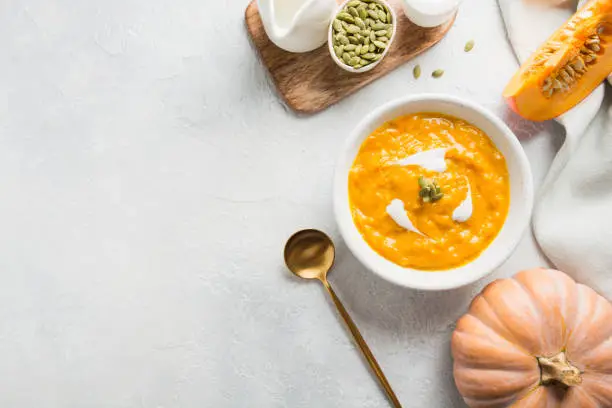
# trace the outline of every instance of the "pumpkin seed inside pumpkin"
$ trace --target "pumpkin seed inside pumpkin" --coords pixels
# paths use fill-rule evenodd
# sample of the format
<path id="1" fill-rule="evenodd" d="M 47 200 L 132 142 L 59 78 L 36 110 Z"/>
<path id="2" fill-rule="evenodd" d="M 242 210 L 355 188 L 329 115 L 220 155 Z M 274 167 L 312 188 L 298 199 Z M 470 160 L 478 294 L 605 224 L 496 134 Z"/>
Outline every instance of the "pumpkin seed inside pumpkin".
<path id="1" fill-rule="evenodd" d="M 564 66 L 544 80 L 541 87 L 541 91 L 546 98 L 550 98 L 556 93 L 569 91 L 574 83 L 588 70 L 588 66 L 596 61 L 597 57 L 597 53 L 601 51 L 601 40 L 598 34 L 593 34 L 586 39 L 584 44 L 580 47 L 578 55 L 573 58 Z M 546 51 L 544 56 L 535 65 L 542 65 L 559 47 L 552 44 L 542 48 Z"/>

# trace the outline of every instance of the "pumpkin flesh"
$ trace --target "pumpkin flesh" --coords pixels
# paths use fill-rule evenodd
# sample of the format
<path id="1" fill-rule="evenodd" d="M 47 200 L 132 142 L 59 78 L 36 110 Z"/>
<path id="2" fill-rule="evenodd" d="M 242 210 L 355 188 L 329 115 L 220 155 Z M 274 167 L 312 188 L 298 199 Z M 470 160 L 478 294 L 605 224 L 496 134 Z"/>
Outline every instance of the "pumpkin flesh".
<path id="1" fill-rule="evenodd" d="M 536 121 L 552 119 L 564 113 L 576 105 L 592 92 L 612 71 L 612 0 L 591 0 L 582 8 L 562 27 L 558 30 L 524 63 L 510 81 L 503 93 L 510 107 L 521 116 Z M 598 41 L 595 47 L 593 41 Z"/>

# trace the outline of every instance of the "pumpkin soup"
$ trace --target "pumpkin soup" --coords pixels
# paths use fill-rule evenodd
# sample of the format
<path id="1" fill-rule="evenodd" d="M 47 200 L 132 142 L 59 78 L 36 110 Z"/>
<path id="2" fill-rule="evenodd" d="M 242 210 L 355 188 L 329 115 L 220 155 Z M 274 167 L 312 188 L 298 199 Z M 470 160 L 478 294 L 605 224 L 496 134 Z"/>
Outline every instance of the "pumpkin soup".
<path id="1" fill-rule="evenodd" d="M 435 113 L 419 113 L 400 117 L 386 123 L 374 131 L 362 144 L 349 174 L 349 198 L 353 220 L 364 239 L 377 253 L 400 266 L 423 270 L 443 270 L 458 267 L 475 259 L 496 237 L 506 218 L 509 205 L 509 178 L 504 157 L 484 132 L 467 122 L 457 118 Z"/>

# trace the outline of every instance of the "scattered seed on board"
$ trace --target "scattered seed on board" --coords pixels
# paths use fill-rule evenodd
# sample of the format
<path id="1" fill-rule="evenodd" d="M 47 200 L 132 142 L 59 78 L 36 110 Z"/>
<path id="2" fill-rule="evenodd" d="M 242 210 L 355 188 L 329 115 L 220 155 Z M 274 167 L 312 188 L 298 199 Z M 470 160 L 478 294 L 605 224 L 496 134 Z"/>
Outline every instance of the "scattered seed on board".
<path id="1" fill-rule="evenodd" d="M 415 79 L 418 79 L 420 77 L 421 73 L 421 69 L 420 65 L 416 65 L 413 69 L 413 75 Z"/>
<path id="2" fill-rule="evenodd" d="M 474 40 L 470 40 L 465 44 L 464 51 L 466 52 L 470 52 L 473 48 L 475 44 Z"/>
<path id="3" fill-rule="evenodd" d="M 440 69 L 438 69 L 432 72 L 432 77 L 436 78 L 440 78 L 444 73 L 444 70 Z"/>

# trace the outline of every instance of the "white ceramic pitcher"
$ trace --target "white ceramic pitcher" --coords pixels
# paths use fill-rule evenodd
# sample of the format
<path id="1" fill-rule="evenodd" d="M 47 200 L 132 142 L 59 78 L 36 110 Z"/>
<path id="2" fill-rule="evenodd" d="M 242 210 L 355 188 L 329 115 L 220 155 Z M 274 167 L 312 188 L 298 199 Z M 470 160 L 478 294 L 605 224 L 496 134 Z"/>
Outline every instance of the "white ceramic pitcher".
<path id="1" fill-rule="evenodd" d="M 260 15 L 267 35 L 275 45 L 287 51 L 299 53 L 314 50 L 326 42 L 328 29 L 333 14 L 337 7 L 336 0 L 257 0 Z"/>

